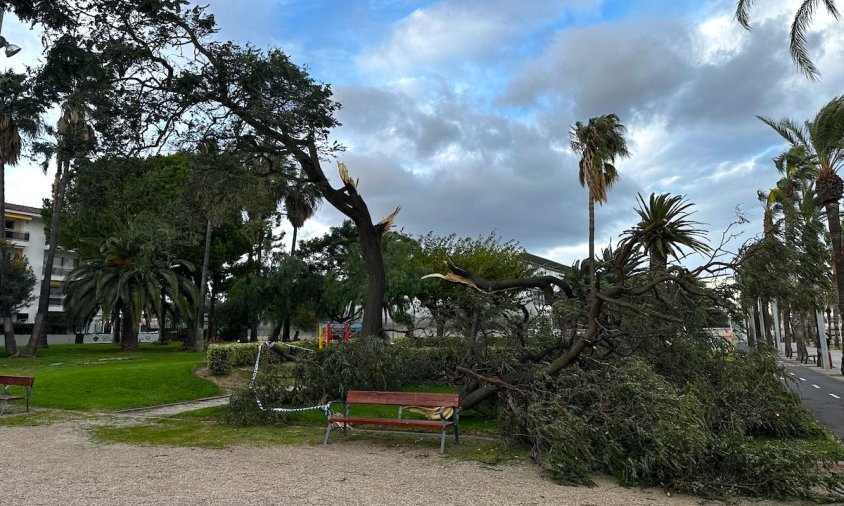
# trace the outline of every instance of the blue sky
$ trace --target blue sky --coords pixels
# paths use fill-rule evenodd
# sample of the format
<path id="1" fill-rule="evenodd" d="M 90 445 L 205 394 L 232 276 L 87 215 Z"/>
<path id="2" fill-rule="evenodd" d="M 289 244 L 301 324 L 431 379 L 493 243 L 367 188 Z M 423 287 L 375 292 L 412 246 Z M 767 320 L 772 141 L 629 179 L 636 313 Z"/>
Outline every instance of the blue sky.
<path id="1" fill-rule="evenodd" d="M 761 210 L 755 191 L 772 187 L 777 178 L 770 159 L 785 146 L 755 115 L 808 119 L 825 102 L 842 92 L 838 84 L 844 81 L 844 30 L 825 15 L 817 16 L 810 38 L 810 50 L 824 77 L 818 83 L 805 80 L 794 68 L 787 54 L 787 26 L 799 0 L 757 2 L 752 33 L 744 31 L 732 20 L 734 1 L 510 0 L 385 1 L 209 0 L 224 38 L 263 47 L 279 46 L 318 79 L 331 85 L 342 106 L 334 138 L 348 147 L 340 158 L 360 181 L 360 189 L 378 218 L 401 204 L 398 225 L 413 234 L 434 233 L 477 236 L 496 231 L 503 239 L 514 239 L 534 253 L 565 262 L 585 256 L 587 231 L 586 193 L 577 183 L 577 160 L 568 147 L 568 130 L 573 123 L 604 113 L 616 113 L 627 127 L 632 158 L 619 164 L 621 178 L 597 216 L 598 243 L 605 244 L 635 224 L 636 193 L 665 192 L 687 195 L 716 241 L 740 205 L 750 220 L 744 239 L 761 231 Z M 7 170 L 8 200 L 36 206 L 49 192 L 50 177 L 24 166 Z M 2 33 L 25 48 L 10 64 L 19 65 L 38 59 L 37 35 L 9 18 Z M 308 238 L 340 223 L 342 217 L 326 205 L 299 235 Z M 323 165 L 333 174 L 334 159 Z"/>

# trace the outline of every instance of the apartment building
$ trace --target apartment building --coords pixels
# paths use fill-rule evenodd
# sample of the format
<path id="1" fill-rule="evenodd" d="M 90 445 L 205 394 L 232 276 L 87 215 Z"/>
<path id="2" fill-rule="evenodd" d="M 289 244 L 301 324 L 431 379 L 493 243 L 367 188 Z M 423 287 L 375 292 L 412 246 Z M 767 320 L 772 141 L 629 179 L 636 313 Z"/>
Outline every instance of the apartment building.
<path id="1" fill-rule="evenodd" d="M 44 276 L 44 264 L 49 246 L 42 217 L 40 208 L 6 203 L 4 234 L 6 239 L 11 245 L 14 254 L 24 254 L 38 280 L 33 294 L 34 298 L 30 305 L 14 315 L 14 320 L 19 323 L 34 323 L 35 315 L 37 311 L 39 290 Z M 49 298 L 49 312 L 63 312 L 64 296 L 62 292 L 62 285 L 66 277 L 74 267 L 78 266 L 78 260 L 73 252 L 60 250 L 56 252 L 51 278 L 51 290 Z"/>

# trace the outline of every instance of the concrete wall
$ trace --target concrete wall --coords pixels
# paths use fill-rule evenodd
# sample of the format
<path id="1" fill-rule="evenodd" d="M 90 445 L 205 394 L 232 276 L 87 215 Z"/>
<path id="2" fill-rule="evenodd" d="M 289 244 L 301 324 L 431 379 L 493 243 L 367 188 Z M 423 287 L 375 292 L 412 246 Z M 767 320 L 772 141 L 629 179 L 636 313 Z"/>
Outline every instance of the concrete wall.
<path id="1" fill-rule="evenodd" d="M 75 334 L 60 334 L 62 335 L 48 334 L 47 339 L 48 345 L 63 344 L 71 344 L 75 343 Z M 26 346 L 29 340 L 30 335 L 26 334 L 27 335 L 16 335 L 15 337 L 18 347 Z"/>

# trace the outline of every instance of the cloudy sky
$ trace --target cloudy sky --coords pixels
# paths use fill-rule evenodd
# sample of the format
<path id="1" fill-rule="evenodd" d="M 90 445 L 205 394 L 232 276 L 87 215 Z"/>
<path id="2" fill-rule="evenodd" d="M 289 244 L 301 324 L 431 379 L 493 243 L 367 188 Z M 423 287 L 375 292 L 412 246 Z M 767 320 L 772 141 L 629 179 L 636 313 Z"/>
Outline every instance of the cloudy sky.
<path id="1" fill-rule="evenodd" d="M 716 241 L 740 205 L 751 220 L 744 237 L 761 229 L 761 208 L 755 190 L 771 188 L 777 179 L 771 158 L 784 150 L 784 143 L 754 115 L 808 119 L 821 105 L 844 91 L 844 29 L 823 13 L 817 16 L 810 35 L 810 51 L 823 76 L 819 82 L 808 81 L 795 70 L 787 51 L 789 22 L 799 0 L 756 2 L 753 32 L 746 32 L 733 21 L 734 0 L 555 0 L 446 0 L 442 1 L 380 0 L 209 0 L 224 38 L 282 48 L 319 80 L 330 84 L 343 107 L 334 137 L 348 147 L 341 157 L 356 178 L 374 216 L 382 217 L 401 204 L 398 225 L 408 232 L 482 236 L 494 231 L 504 239 L 514 239 L 531 252 L 565 263 L 587 255 L 587 195 L 577 182 L 577 159 L 568 148 L 570 125 L 601 114 L 616 113 L 627 128 L 632 157 L 619 163 L 620 180 L 596 215 L 598 244 L 605 244 L 635 223 L 636 195 L 667 192 L 687 195 Z M 7 200 L 36 207 L 49 192 L 51 176 L 24 164 L 7 170 Z M 18 66 L 38 60 L 38 35 L 8 16 L 2 33 L 25 50 L 3 64 Z M 326 204 L 299 236 L 307 238 L 340 223 L 342 217 Z M 334 162 L 325 163 L 335 181 Z"/>

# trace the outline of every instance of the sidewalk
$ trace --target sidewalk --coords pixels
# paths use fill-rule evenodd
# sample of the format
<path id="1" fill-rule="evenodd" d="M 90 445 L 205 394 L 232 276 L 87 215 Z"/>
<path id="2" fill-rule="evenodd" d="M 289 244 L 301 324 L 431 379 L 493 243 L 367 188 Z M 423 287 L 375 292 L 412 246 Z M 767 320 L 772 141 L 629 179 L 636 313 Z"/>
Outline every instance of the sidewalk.
<path id="1" fill-rule="evenodd" d="M 792 344 L 792 349 L 795 351 L 792 359 L 785 358 L 784 354 L 780 353 L 780 359 L 784 362 L 794 365 L 798 365 L 810 368 L 816 372 L 822 373 L 837 380 L 844 381 L 844 376 L 841 372 L 842 351 L 838 349 L 834 349 L 830 350 L 832 368 L 826 370 L 811 361 L 806 364 L 802 364 L 796 360 L 796 345 Z M 811 346 L 807 346 L 807 350 L 810 357 L 817 357 L 818 352 L 816 347 Z"/>

